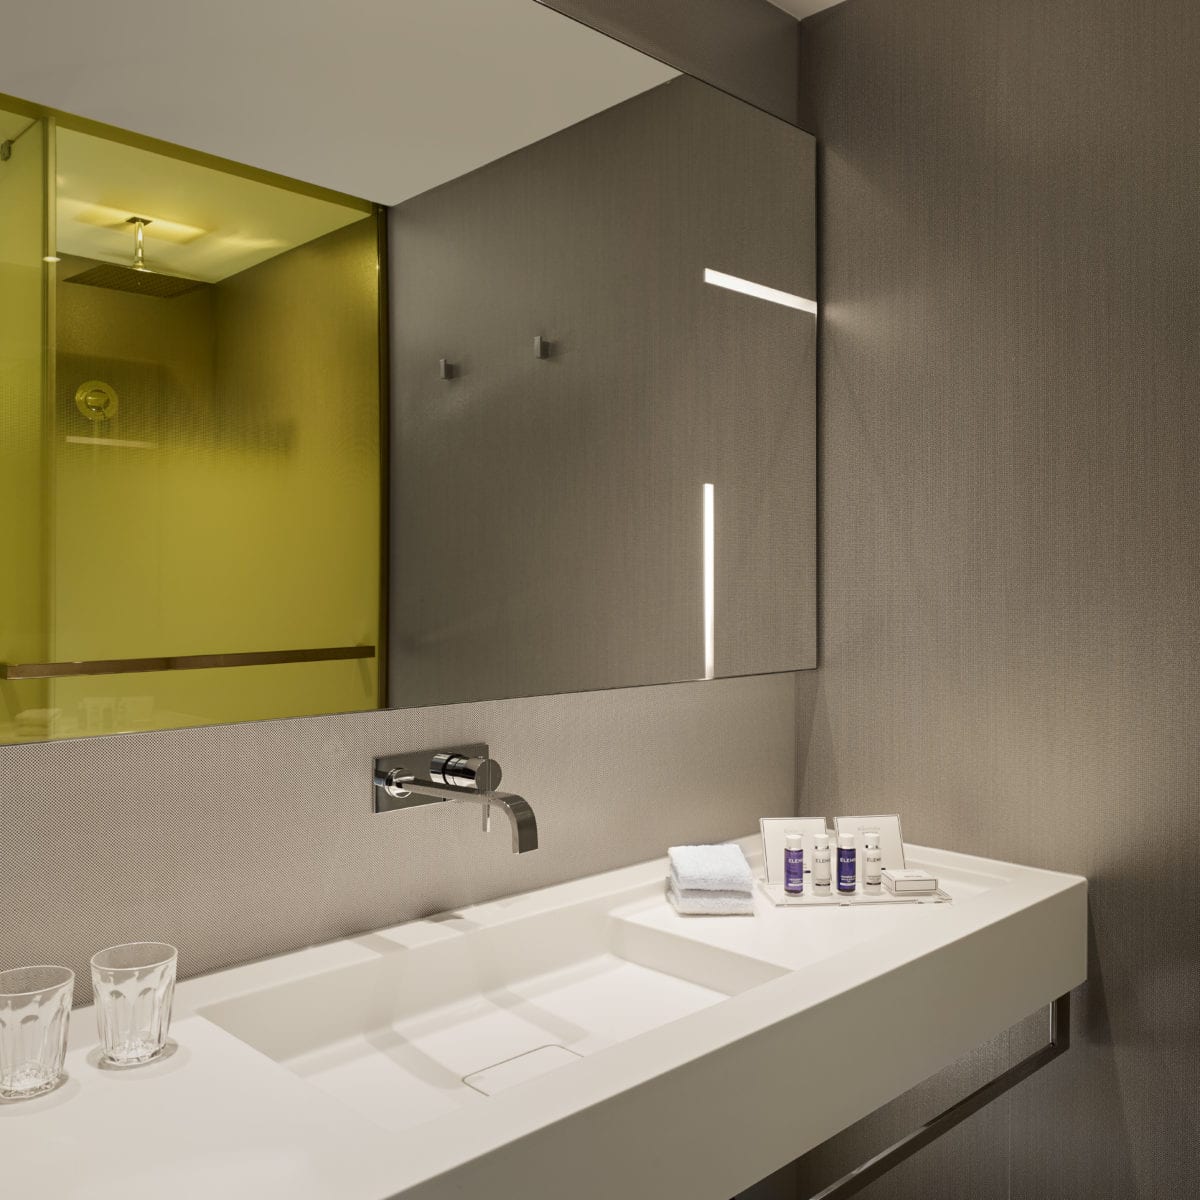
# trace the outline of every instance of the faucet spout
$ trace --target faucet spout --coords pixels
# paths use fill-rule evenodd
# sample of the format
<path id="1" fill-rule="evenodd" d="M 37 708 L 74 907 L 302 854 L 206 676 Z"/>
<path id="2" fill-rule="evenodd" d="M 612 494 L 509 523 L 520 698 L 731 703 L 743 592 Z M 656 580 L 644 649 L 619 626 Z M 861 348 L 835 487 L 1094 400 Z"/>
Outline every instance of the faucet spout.
<path id="1" fill-rule="evenodd" d="M 538 846 L 538 832 L 535 814 L 528 802 L 522 796 L 501 792 L 465 794 L 453 796 L 455 802 L 472 801 L 481 804 L 487 808 L 501 808 L 510 822 L 512 838 L 512 851 L 518 854 L 536 850 Z"/>

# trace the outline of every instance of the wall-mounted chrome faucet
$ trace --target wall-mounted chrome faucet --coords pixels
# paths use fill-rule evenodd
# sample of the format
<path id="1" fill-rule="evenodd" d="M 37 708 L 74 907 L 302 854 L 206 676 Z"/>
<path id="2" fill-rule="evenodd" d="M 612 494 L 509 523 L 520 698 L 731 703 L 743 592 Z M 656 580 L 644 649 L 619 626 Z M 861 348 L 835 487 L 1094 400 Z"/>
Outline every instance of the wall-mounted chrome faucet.
<path id="1" fill-rule="evenodd" d="M 380 813 L 444 802 L 475 802 L 483 807 L 483 830 L 489 833 L 492 807 L 501 809 L 510 822 L 513 853 L 524 853 L 538 848 L 537 824 L 533 809 L 523 797 L 496 791 L 501 779 L 501 766 L 490 758 L 486 744 L 474 744 L 450 749 L 424 750 L 376 758 L 374 764 L 374 812 Z"/>

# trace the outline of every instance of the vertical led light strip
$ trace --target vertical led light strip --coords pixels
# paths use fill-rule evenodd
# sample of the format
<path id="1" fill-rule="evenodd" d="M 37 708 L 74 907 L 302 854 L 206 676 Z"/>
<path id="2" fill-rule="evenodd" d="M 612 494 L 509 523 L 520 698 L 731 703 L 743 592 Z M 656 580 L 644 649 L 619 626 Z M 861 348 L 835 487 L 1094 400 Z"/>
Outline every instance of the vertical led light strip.
<path id="1" fill-rule="evenodd" d="M 705 679 L 715 679 L 715 507 L 714 484 L 705 482 L 702 486 L 703 568 L 703 602 Z"/>

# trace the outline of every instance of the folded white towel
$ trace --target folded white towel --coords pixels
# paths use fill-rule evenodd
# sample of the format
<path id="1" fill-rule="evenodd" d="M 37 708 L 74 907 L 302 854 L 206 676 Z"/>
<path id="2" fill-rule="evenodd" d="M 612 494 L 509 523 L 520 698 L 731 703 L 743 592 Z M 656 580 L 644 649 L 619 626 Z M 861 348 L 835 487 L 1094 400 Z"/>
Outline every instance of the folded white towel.
<path id="1" fill-rule="evenodd" d="M 753 894 L 738 891 L 680 890 L 672 876 L 666 880 L 667 898 L 681 915 L 754 915 Z"/>
<path id="2" fill-rule="evenodd" d="M 744 854 L 738 846 L 730 844 L 671 847 L 668 852 L 672 876 L 680 891 L 725 891 L 749 894 L 753 891 L 753 875 Z"/>

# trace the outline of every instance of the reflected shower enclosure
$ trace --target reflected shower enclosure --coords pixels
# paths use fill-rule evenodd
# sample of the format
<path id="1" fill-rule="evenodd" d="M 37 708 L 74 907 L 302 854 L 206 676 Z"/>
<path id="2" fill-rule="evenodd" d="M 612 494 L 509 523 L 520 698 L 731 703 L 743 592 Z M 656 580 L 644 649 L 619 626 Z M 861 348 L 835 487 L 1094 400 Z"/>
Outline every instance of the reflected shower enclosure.
<path id="1" fill-rule="evenodd" d="M 0 588 L 0 742 L 376 708 L 379 704 L 381 431 L 379 215 L 370 204 L 0 98 L 0 484 L 4 572 Z"/>

